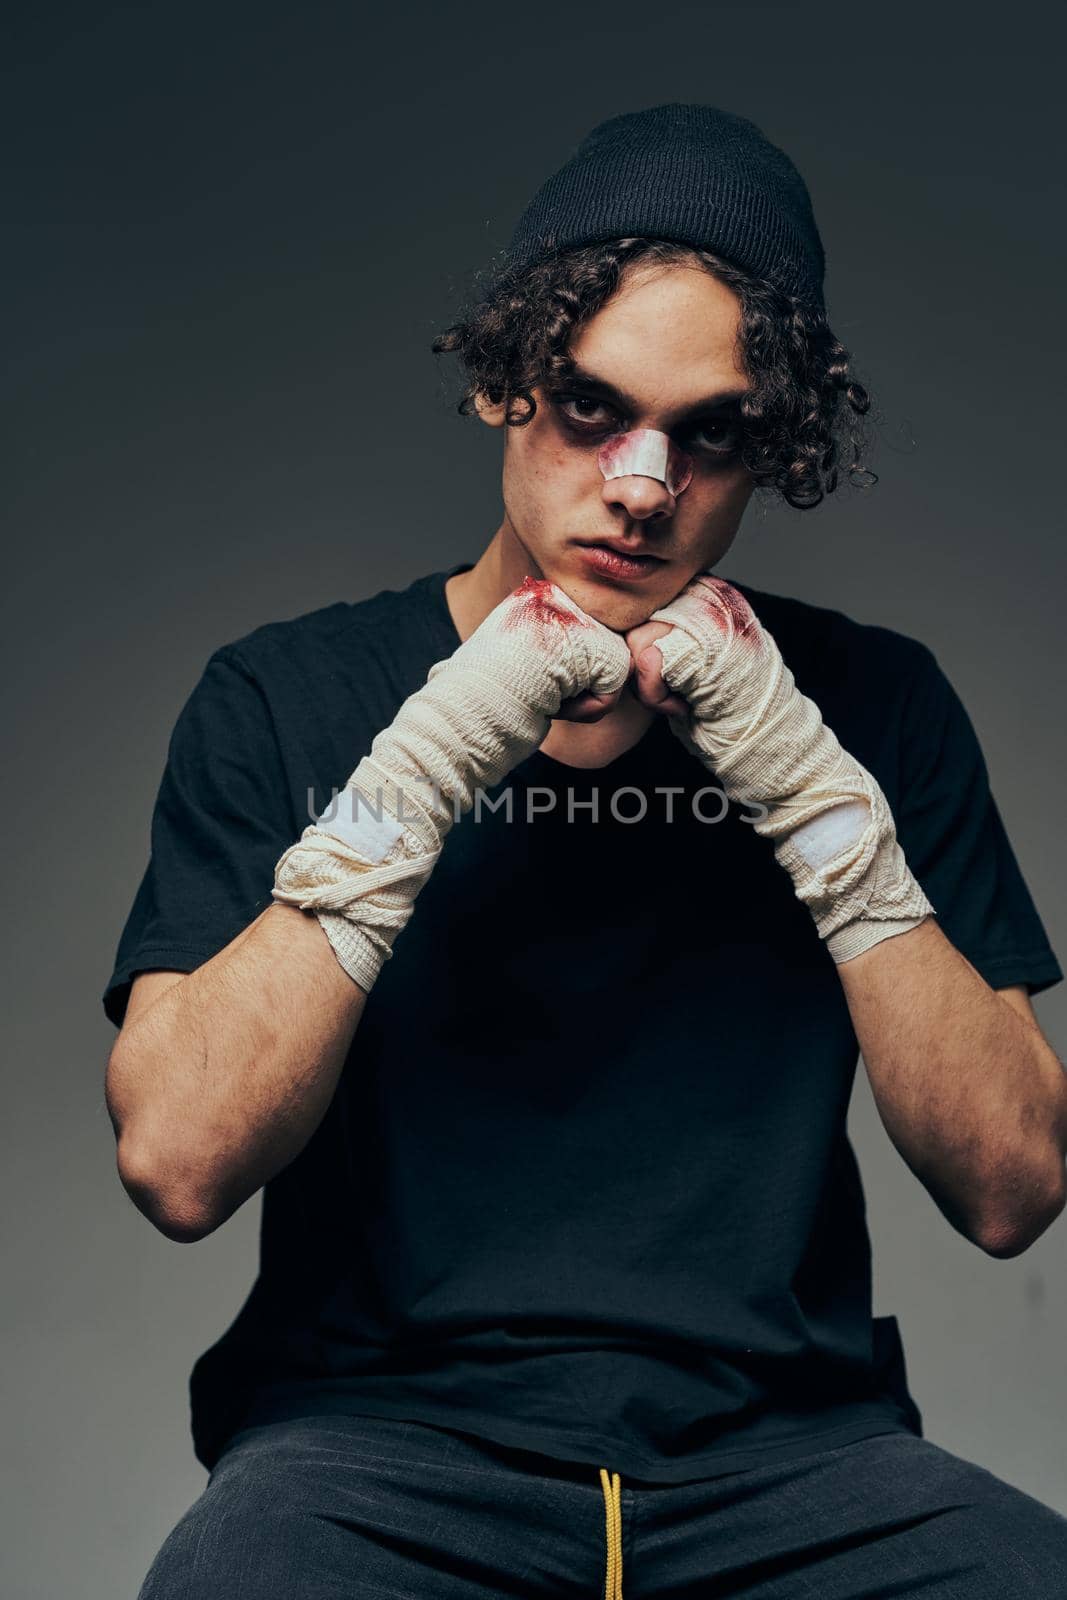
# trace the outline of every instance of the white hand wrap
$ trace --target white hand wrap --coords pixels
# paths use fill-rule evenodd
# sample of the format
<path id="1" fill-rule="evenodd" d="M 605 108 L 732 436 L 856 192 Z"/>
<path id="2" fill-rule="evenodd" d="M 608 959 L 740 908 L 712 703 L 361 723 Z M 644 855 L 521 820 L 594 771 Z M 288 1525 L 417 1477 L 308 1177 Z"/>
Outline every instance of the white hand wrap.
<path id="1" fill-rule="evenodd" d="M 671 719 L 677 737 L 717 775 L 729 799 L 762 802 L 768 815 L 752 823 L 757 833 L 773 840 L 776 859 L 791 876 L 797 896 L 808 907 L 834 961 L 839 965 L 887 938 L 916 926 L 935 910 L 906 863 L 884 793 L 870 772 L 843 749 L 813 700 L 801 693 L 770 632 L 763 628 L 742 593 L 722 579 L 701 572 L 674 601 L 652 613 L 649 619 L 673 625 L 658 641 L 666 686 L 688 700 L 691 717 Z"/>
<path id="2" fill-rule="evenodd" d="M 344 970 L 369 993 L 438 858 L 448 829 L 473 805 L 476 790 L 491 788 L 541 744 L 562 701 L 586 690 L 607 695 L 622 686 L 631 672 L 631 655 L 624 639 L 589 616 L 557 585 L 527 577 L 449 657 L 431 666 L 426 684 L 403 703 L 390 727 L 379 732 L 334 803 L 277 862 L 273 899 L 315 912 Z"/>

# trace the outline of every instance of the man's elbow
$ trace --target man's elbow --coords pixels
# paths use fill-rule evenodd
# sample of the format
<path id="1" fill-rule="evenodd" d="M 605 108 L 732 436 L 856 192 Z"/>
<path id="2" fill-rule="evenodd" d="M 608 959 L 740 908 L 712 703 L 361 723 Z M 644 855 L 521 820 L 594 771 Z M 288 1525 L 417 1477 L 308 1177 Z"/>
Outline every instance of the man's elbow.
<path id="1" fill-rule="evenodd" d="M 117 1152 L 117 1162 L 120 1181 L 132 1202 L 160 1233 L 173 1242 L 184 1243 L 197 1242 L 216 1230 L 225 1218 L 211 1202 L 193 1186 L 162 1182 L 158 1164 L 145 1159 L 135 1151 L 127 1150 L 120 1139 Z"/>
<path id="2" fill-rule="evenodd" d="M 990 1212 L 976 1227 L 972 1234 L 973 1241 L 987 1254 L 996 1259 L 1011 1259 L 1024 1253 L 1051 1225 L 1067 1206 L 1067 1175 L 1061 1158 L 1055 1163 L 1052 1178 L 1031 1193 L 1025 1207 L 1004 1205 Z"/>

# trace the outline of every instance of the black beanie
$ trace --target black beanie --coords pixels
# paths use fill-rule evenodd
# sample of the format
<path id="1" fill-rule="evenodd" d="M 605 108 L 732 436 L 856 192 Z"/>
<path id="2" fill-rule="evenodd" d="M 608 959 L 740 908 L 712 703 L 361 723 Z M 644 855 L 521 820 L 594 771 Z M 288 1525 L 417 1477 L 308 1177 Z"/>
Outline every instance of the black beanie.
<path id="1" fill-rule="evenodd" d="M 805 183 L 789 158 L 748 119 L 707 105 L 672 103 L 616 116 L 595 126 L 560 170 L 547 180 L 520 218 L 505 255 L 504 268 L 529 265 L 557 248 L 628 236 L 664 238 L 708 249 L 817 308 L 823 309 L 824 254 Z"/>

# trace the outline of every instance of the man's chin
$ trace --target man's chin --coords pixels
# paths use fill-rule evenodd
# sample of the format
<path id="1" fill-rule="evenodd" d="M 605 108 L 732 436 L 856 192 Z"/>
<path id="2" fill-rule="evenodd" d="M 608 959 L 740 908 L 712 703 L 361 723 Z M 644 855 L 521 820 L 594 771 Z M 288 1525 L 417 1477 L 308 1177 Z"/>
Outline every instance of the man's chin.
<path id="1" fill-rule="evenodd" d="M 606 591 L 606 585 L 568 578 L 559 584 L 582 608 L 590 617 L 613 631 L 623 634 L 647 621 L 653 611 L 666 602 L 666 597 L 643 596 L 639 599 L 633 596 L 619 595 Z"/>
<path id="2" fill-rule="evenodd" d="M 560 562 L 558 569 L 546 570 L 545 576 L 562 588 L 590 616 L 613 631 L 624 634 L 648 621 L 654 611 L 671 601 L 686 584 L 679 584 L 675 569 L 665 567 L 664 581 L 655 587 L 651 581 L 639 591 L 628 592 L 607 582 L 568 570 Z"/>

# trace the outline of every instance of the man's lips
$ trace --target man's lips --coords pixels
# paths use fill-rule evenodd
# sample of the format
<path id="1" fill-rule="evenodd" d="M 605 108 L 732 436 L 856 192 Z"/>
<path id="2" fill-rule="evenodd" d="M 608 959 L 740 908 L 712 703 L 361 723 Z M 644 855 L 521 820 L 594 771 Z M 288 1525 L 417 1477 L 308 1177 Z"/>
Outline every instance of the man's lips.
<path id="1" fill-rule="evenodd" d="M 602 548 L 614 551 L 619 554 L 628 557 L 644 557 L 650 560 L 661 561 L 667 559 L 646 546 L 629 544 L 612 537 L 606 537 L 601 539 L 578 540 L 574 541 L 587 548 Z"/>
<path id="2" fill-rule="evenodd" d="M 625 582 L 643 580 L 655 574 L 666 558 L 620 546 L 617 541 L 589 542 L 580 541 L 579 546 L 581 559 L 586 567 L 603 578 Z"/>

